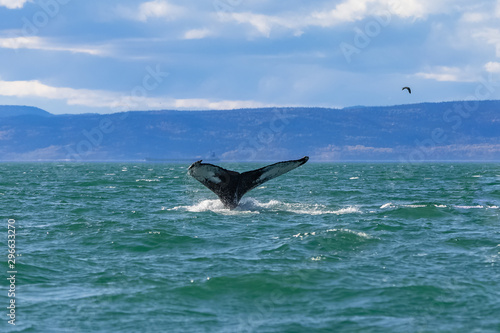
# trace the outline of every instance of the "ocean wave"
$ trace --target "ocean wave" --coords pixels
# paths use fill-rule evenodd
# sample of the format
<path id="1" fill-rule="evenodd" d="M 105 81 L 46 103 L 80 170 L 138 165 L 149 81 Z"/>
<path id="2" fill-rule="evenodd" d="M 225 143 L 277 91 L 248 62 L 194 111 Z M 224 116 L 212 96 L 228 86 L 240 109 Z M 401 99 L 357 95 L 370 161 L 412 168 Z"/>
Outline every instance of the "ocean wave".
<path id="1" fill-rule="evenodd" d="M 325 231 L 328 232 L 333 232 L 346 233 L 353 234 L 362 238 L 368 239 L 372 239 L 373 237 L 368 234 L 364 232 L 356 231 L 350 229 L 344 228 L 338 228 L 340 229 L 335 228 L 333 229 L 329 229 Z"/>
<path id="2" fill-rule="evenodd" d="M 250 209 L 278 211 L 308 215 L 323 215 L 328 214 L 339 215 L 357 213 L 361 212 L 358 207 L 353 207 L 351 206 L 334 210 L 329 209 L 327 206 L 320 204 L 294 203 L 288 203 L 275 200 L 271 200 L 268 202 L 260 202 L 253 198 L 243 199 L 240 205 L 241 209 Z"/>
<path id="3" fill-rule="evenodd" d="M 500 208 L 498 206 L 482 205 L 454 205 L 456 206 L 451 206 L 457 209 L 467 210 L 474 209 L 496 209 Z"/>
<path id="4" fill-rule="evenodd" d="M 451 208 L 463 210 L 476 209 L 499 209 L 500 207 L 495 205 L 458 205 L 436 204 L 395 204 L 390 202 L 384 204 L 380 206 L 380 209 L 387 209 L 410 208 Z"/>
<path id="5" fill-rule="evenodd" d="M 433 205 L 423 204 L 400 204 L 386 203 L 379 208 L 382 209 L 386 209 L 390 208 L 394 209 L 395 208 L 418 208 L 437 207 L 442 207 L 442 205 L 438 205 L 432 204 Z"/>
<path id="6" fill-rule="evenodd" d="M 314 236 L 318 235 L 331 233 L 344 234 L 350 234 L 366 239 L 370 239 L 374 238 L 370 235 L 364 232 L 357 231 L 346 228 L 335 228 L 331 229 L 328 229 L 324 231 L 320 232 L 309 232 L 299 233 L 291 236 L 293 237 L 302 239 L 305 237 Z"/>

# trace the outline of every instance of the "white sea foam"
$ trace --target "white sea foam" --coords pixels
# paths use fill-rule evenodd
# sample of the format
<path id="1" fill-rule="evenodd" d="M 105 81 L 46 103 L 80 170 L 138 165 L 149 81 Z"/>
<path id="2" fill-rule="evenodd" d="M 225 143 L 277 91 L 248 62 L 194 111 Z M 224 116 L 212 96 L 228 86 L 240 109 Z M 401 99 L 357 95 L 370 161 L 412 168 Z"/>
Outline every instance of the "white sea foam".
<path id="1" fill-rule="evenodd" d="M 349 233 L 354 234 L 360 237 L 368 239 L 372 239 L 373 237 L 364 232 L 355 231 L 350 229 L 344 228 L 337 229 L 335 228 L 333 229 L 329 229 L 325 231 L 328 232 L 334 232 Z"/>
<path id="2" fill-rule="evenodd" d="M 318 215 L 331 214 L 338 215 L 354 213 L 361 213 L 358 207 L 349 207 L 333 210 L 328 209 L 325 205 L 317 204 L 295 203 L 287 203 L 276 200 L 271 200 L 268 202 L 261 202 L 251 197 L 249 198 L 243 198 L 238 208 L 243 210 L 274 211 L 278 211 L 309 215 Z"/>
<path id="3" fill-rule="evenodd" d="M 443 208 L 452 207 L 456 209 L 470 210 L 471 209 L 499 209 L 499 206 L 493 205 L 451 205 L 451 206 L 440 204 L 435 204 L 431 206 L 433 206 L 437 208 Z M 382 209 L 387 209 L 391 208 L 391 209 L 400 207 L 407 208 L 422 208 L 429 207 L 429 205 L 421 204 L 400 204 L 386 203 L 379 208 Z"/>
<path id="4" fill-rule="evenodd" d="M 209 212 L 209 211 L 225 215 L 233 215 L 246 214 L 251 213 L 256 214 L 260 213 L 257 211 L 253 211 L 241 209 L 238 207 L 234 210 L 227 209 L 220 200 L 216 199 L 217 200 L 204 200 L 196 204 L 189 206 L 179 206 L 172 208 L 166 210 L 182 211 L 195 212 Z"/>
<path id="5" fill-rule="evenodd" d="M 316 234 L 316 232 L 312 232 L 310 233 L 304 232 L 306 233 L 300 233 L 293 235 L 293 237 L 298 238 L 300 238 L 298 237 L 302 238 L 306 236 L 315 236 Z"/>
<path id="6" fill-rule="evenodd" d="M 466 210 L 475 209 L 499 209 L 499 206 L 493 205 L 473 205 L 475 206 L 469 205 L 471 206 L 465 205 L 456 205 L 451 207 L 453 207 L 453 208 Z"/>
<path id="7" fill-rule="evenodd" d="M 292 237 L 296 238 L 305 239 L 303 238 L 319 235 L 325 233 L 333 232 L 338 233 L 346 233 L 353 234 L 362 238 L 371 239 L 374 237 L 364 232 L 356 231 L 350 229 L 344 228 L 332 228 L 334 229 L 330 229 L 323 231 L 325 232 L 308 232 L 300 233 L 292 235 Z"/>
<path id="8" fill-rule="evenodd" d="M 359 213 L 363 212 L 357 207 L 353 206 L 348 206 L 350 207 L 343 208 L 333 212 L 333 213 L 338 215 L 347 214 L 355 213 Z"/>
<path id="9" fill-rule="evenodd" d="M 407 208 L 425 208 L 429 206 L 430 205 L 424 204 L 400 204 L 386 203 L 379 208 L 381 209 L 396 208 L 400 207 Z M 439 205 L 435 204 L 432 206 L 439 208 L 445 208 L 448 206 L 444 205 Z"/>
<path id="10" fill-rule="evenodd" d="M 196 204 L 189 206 L 179 206 L 165 210 L 172 210 L 194 212 L 203 212 L 210 211 L 226 215 L 250 214 L 258 214 L 265 211 L 280 212 L 285 212 L 308 215 L 323 215 L 327 214 L 340 215 L 346 214 L 361 213 L 360 208 L 351 206 L 335 210 L 328 209 L 325 205 L 317 204 L 293 203 L 287 203 L 276 200 L 271 200 L 268 202 L 262 202 L 250 197 L 248 198 L 243 198 L 238 207 L 233 210 L 226 209 L 220 200 L 204 200 Z"/>

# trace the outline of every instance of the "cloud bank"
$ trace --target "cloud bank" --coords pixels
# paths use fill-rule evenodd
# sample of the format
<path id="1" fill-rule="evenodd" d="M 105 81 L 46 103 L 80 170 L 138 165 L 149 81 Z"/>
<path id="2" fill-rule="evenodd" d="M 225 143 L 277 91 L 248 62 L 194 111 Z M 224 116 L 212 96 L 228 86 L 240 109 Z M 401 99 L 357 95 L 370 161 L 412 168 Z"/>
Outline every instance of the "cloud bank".
<path id="1" fill-rule="evenodd" d="M 63 0 L 27 1 L 0 0 L 1 27 L 0 32 L 0 62 L 10 65 L 0 68 L 0 81 L 9 89 L 22 84 L 30 94 L 23 95 L 20 89 L 14 94 L 0 93 L 0 104 L 22 103 L 24 98 L 38 98 L 47 101 L 63 101 L 65 106 L 79 105 L 89 112 L 108 112 L 112 105 L 131 92 L 144 78 L 146 68 L 160 66 L 170 73 L 141 103 L 131 103 L 132 108 L 222 108 L 270 105 L 287 106 L 319 106 L 384 105 L 464 99 L 474 93 L 476 84 L 490 76 L 495 83 L 500 79 L 500 30 L 498 26 L 500 15 L 500 0 L 480 0 L 472 2 L 463 0 L 321 0 L 310 2 L 293 0 L 282 2 L 220 0 L 204 2 L 189 0 L 116 1 L 67 1 Z M 402 86 L 415 87 L 412 96 L 399 93 Z M 45 104 L 54 106 L 51 112 L 65 112 L 60 104 Z M 500 98 L 500 90 L 491 91 L 491 98 Z M 36 94 L 43 90 L 47 95 Z"/>

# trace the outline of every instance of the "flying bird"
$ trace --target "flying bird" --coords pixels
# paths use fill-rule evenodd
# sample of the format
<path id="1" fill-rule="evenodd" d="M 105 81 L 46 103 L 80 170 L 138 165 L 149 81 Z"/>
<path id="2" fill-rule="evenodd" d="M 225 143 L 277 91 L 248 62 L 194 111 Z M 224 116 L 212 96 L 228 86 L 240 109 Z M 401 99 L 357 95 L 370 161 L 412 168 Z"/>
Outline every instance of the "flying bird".
<path id="1" fill-rule="evenodd" d="M 402 90 L 403 90 L 407 89 L 410 94 L 411 94 L 411 90 L 410 87 L 403 87 Z"/>

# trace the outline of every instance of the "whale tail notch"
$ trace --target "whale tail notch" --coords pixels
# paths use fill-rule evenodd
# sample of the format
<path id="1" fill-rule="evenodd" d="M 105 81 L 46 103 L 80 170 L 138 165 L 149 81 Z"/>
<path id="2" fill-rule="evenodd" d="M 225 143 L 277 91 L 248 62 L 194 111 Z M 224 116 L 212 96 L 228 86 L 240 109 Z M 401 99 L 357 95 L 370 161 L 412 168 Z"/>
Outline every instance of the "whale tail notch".
<path id="1" fill-rule="evenodd" d="M 308 161 L 309 157 L 305 155 L 302 159 L 279 162 L 254 170 L 241 173 L 234 171 L 228 170 L 212 164 L 204 163 L 200 160 L 192 164 L 188 169 L 188 174 L 203 184 L 219 197 L 225 207 L 232 209 L 236 208 L 243 195 L 261 184 L 286 173 L 304 164 Z"/>

